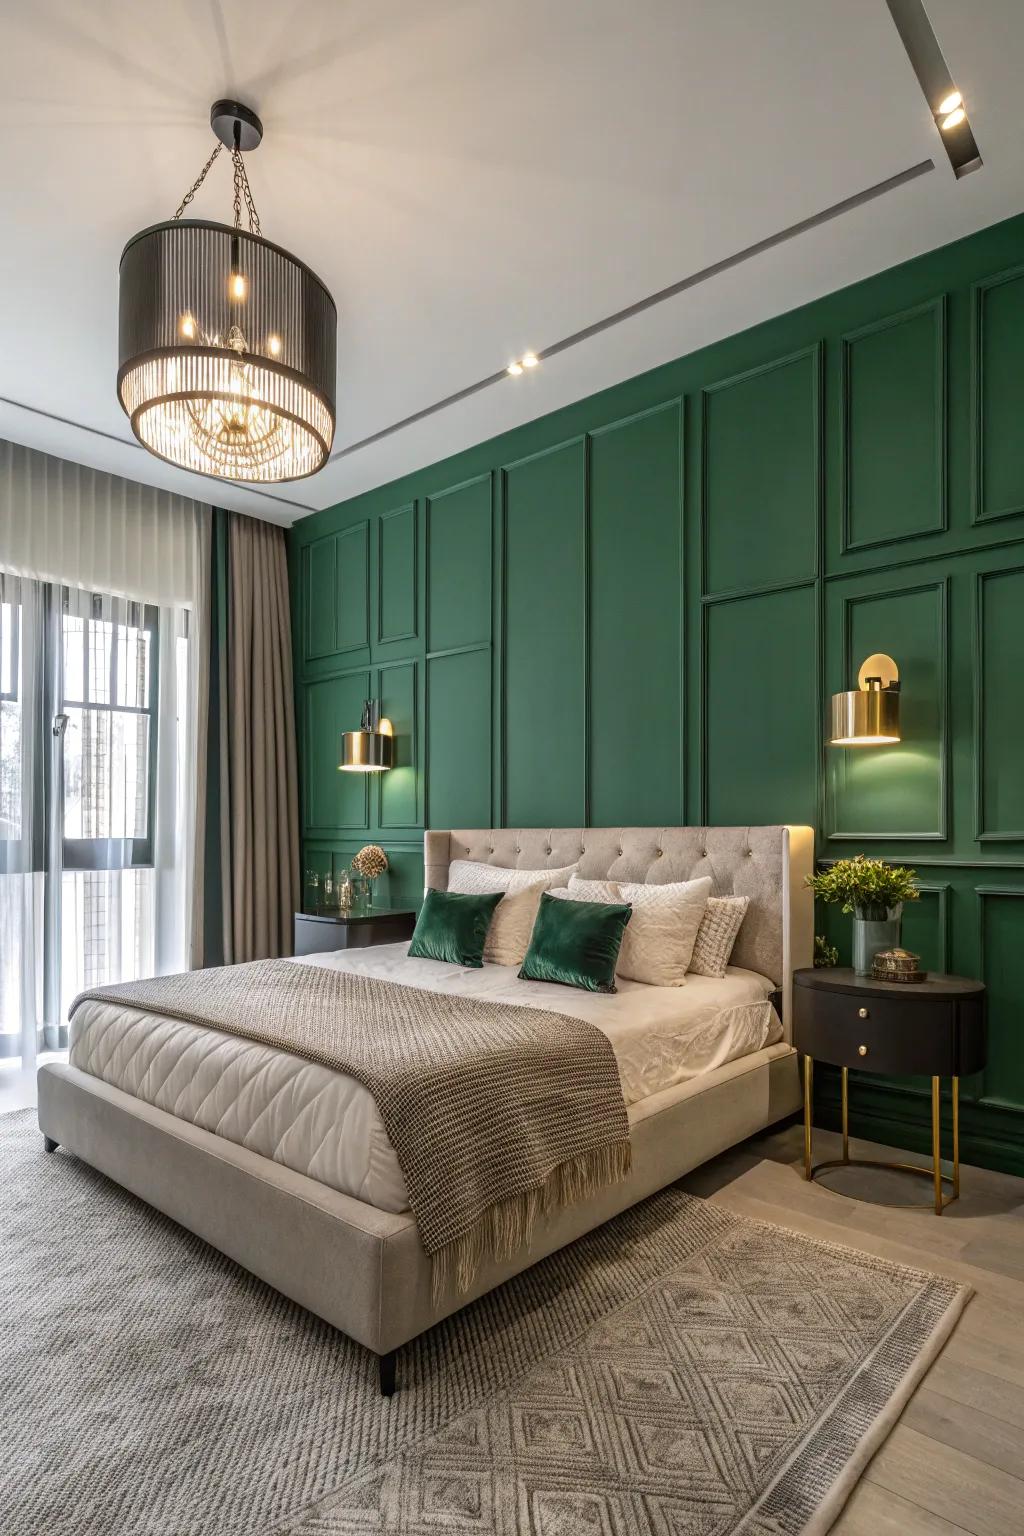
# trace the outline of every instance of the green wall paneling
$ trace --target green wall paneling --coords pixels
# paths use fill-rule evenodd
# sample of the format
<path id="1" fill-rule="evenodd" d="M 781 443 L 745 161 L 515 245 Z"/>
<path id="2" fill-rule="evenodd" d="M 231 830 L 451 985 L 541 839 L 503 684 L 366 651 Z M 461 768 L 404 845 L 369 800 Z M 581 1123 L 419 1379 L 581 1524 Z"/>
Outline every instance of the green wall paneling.
<path id="1" fill-rule="evenodd" d="M 901 937 L 903 946 L 920 955 L 922 968 L 929 971 L 949 972 L 951 966 L 950 947 L 951 885 L 947 882 L 933 883 L 918 880 L 919 894 L 918 900 L 904 904 Z"/>
<path id="2" fill-rule="evenodd" d="M 705 604 L 704 689 L 704 823 L 722 825 L 787 822 L 813 825 L 816 818 L 816 764 L 820 751 L 820 710 L 818 700 L 815 588 L 811 583 L 780 591 Z"/>
<path id="3" fill-rule="evenodd" d="M 1024 418 L 1024 374 L 1020 365 L 1024 350 L 1024 266 L 1018 266 L 975 285 L 972 291 L 973 473 L 972 515 L 976 523 L 991 522 L 1024 512 L 1024 455 L 1021 451 L 1021 423 Z"/>
<path id="4" fill-rule="evenodd" d="M 309 661 L 336 654 L 338 646 L 337 619 L 337 535 L 333 534 L 309 544 L 303 552 L 303 608 L 306 622 L 304 628 L 304 658 Z"/>
<path id="5" fill-rule="evenodd" d="M 988 1056 L 984 1076 L 984 1099 L 1020 1109 L 1024 1104 L 1024 1052 L 1021 1048 L 1022 999 L 1021 995 L 1022 925 L 1024 921 L 1024 889 L 1008 885 L 987 883 L 976 887 L 978 910 L 978 958 L 987 986 Z"/>
<path id="6" fill-rule="evenodd" d="M 978 841 L 1024 841 L 1024 729 L 1020 707 L 1024 698 L 1024 566 L 977 573 L 975 580 L 974 721 L 975 762 L 975 836 Z"/>
<path id="7" fill-rule="evenodd" d="M 395 879 L 417 895 L 422 878 L 421 825 L 798 820 L 817 826 L 819 857 L 865 851 L 918 868 L 926 891 L 905 916 L 904 938 L 931 965 L 984 976 L 993 985 L 990 1080 L 963 1085 L 964 1157 L 1024 1172 L 1024 1037 L 1007 970 L 1015 949 L 1024 953 L 1024 902 L 979 891 L 1024 893 L 1024 796 L 1017 682 L 1024 651 L 1024 460 L 1021 445 L 1024 322 L 1024 215 L 613 387 L 301 521 L 289 532 L 306 847 L 349 859 L 363 842 L 377 840 L 399 859 Z M 409 782 L 374 783 L 353 808 L 335 764 L 341 730 L 356 723 L 367 682 L 406 688 L 414 674 L 417 716 L 407 744 L 417 771 L 415 825 Z M 828 693 L 851 682 L 864 653 L 890 649 L 903 669 L 905 745 L 856 755 L 825 747 Z M 928 1153 L 927 1085 L 862 1076 L 854 1089 L 856 1130 Z M 849 953 L 848 920 L 830 912 L 819 919 Z M 818 1083 L 822 1116 L 838 1108 L 825 1070 Z"/>
<path id="8" fill-rule="evenodd" d="M 860 664 L 875 651 L 890 654 L 899 666 L 901 687 L 901 741 L 897 745 L 874 748 L 828 748 L 828 767 L 832 812 L 829 835 L 832 840 L 872 841 L 888 837 L 904 841 L 941 840 L 947 838 L 948 714 L 947 650 L 948 576 L 918 585 L 880 587 L 874 580 L 866 591 L 832 591 L 833 621 L 841 632 L 842 664 L 836 690 L 856 687 Z"/>
<path id="9" fill-rule="evenodd" d="M 589 520 L 590 818 L 596 825 L 679 824 L 683 818 L 682 684 L 680 630 L 682 615 L 682 401 L 676 400 L 602 429 L 589 438 Z M 651 751 L 653 732 L 667 749 Z"/>
<path id="10" fill-rule="evenodd" d="M 489 473 L 432 495 L 427 500 L 426 524 L 427 558 L 428 650 L 435 653 L 491 641 L 492 490 L 493 476 Z"/>
<path id="11" fill-rule="evenodd" d="M 582 437 L 504 466 L 504 820 L 514 826 L 578 826 L 587 824 L 586 747 L 585 444 Z"/>
<path id="12" fill-rule="evenodd" d="M 946 299 L 940 296 L 922 305 L 876 321 L 842 337 L 842 549 L 846 553 L 944 531 L 947 525 L 946 498 Z"/>
<path id="13" fill-rule="evenodd" d="M 379 647 L 417 639 L 417 514 L 415 504 L 410 503 L 380 515 L 377 520 L 376 579 L 376 642 Z"/>
<path id="14" fill-rule="evenodd" d="M 369 825 L 368 775 L 339 772 L 340 732 L 358 727 L 363 702 L 370 694 L 370 675 L 367 669 L 344 671 L 308 684 L 304 691 L 304 783 L 305 831 L 325 832 Z"/>
<path id="15" fill-rule="evenodd" d="M 714 594 L 791 582 L 817 575 L 821 484 L 821 348 L 815 345 L 717 382 L 702 391 L 702 512 L 704 592 Z"/>
<path id="16" fill-rule="evenodd" d="M 485 646 L 431 656 L 427 661 L 426 722 L 427 825 L 434 828 L 485 827 L 492 824 L 491 682 L 492 672 L 490 647 Z"/>
<path id="17" fill-rule="evenodd" d="M 392 769 L 374 776 L 378 796 L 377 825 L 382 829 L 407 829 L 422 826 L 420 779 L 418 662 L 412 660 L 383 663 L 377 670 L 376 697 L 380 699 L 381 714 L 391 720 L 394 730 L 394 765 Z"/>
<path id="18" fill-rule="evenodd" d="M 337 538 L 337 652 L 349 652 L 369 645 L 370 633 L 369 590 L 369 525 L 365 520 L 340 532 Z"/>

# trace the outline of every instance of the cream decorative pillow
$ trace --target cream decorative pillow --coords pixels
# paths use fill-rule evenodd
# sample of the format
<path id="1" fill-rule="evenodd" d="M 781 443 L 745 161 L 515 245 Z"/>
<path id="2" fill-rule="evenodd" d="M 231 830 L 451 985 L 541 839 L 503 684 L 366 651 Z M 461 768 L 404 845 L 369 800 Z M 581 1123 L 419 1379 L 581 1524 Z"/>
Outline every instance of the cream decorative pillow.
<path id="1" fill-rule="evenodd" d="M 548 870 L 511 869 L 468 860 L 453 860 L 449 867 L 448 890 L 462 894 L 483 894 L 501 891 L 503 896 L 492 917 L 484 949 L 484 960 L 495 964 L 520 966 L 525 958 L 542 892 L 565 884 L 579 866 L 574 865 Z"/>
<path id="2" fill-rule="evenodd" d="M 712 885 L 710 877 L 661 885 L 627 882 L 582 880 L 573 874 L 569 882 L 570 897 L 581 900 L 629 902 L 633 909 L 633 915 L 624 933 L 616 970 L 623 977 L 658 986 L 684 986 L 695 941 Z"/>
<path id="3" fill-rule="evenodd" d="M 719 897 L 711 896 L 708 900 L 694 946 L 689 968 L 692 973 L 719 978 L 724 977 L 739 930 L 748 908 L 750 898 L 733 896 Z"/>

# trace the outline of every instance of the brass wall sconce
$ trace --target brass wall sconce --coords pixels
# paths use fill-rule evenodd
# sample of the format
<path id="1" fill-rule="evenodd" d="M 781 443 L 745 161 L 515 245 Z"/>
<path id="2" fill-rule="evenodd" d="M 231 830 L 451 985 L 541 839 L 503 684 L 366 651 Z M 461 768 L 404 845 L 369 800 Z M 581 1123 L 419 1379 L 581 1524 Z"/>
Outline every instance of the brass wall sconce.
<path id="1" fill-rule="evenodd" d="M 867 658 L 858 672 L 858 689 L 837 693 L 832 696 L 830 745 L 850 747 L 873 746 L 898 743 L 901 739 L 900 722 L 900 688 L 898 667 L 892 659 L 883 653 L 876 653 Z"/>
<path id="2" fill-rule="evenodd" d="M 392 723 L 389 719 L 380 715 L 379 700 L 366 700 L 363 705 L 360 729 L 353 731 L 347 731 L 342 734 L 342 751 L 339 771 L 375 772 L 384 771 L 392 768 L 394 763 L 394 735 Z"/>

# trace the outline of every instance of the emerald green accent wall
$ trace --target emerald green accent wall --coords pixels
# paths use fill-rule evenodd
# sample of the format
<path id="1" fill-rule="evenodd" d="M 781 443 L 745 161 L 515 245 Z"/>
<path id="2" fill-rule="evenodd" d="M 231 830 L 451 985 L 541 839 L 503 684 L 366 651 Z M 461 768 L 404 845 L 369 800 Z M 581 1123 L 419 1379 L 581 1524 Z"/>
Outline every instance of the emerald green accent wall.
<path id="1" fill-rule="evenodd" d="M 365 841 L 379 841 L 391 855 L 390 896 L 395 903 L 420 900 L 423 826 L 810 822 L 823 860 L 864 849 L 919 869 L 923 896 L 906 912 L 905 937 L 930 966 L 983 976 L 990 990 L 988 1069 L 962 1088 L 963 1157 L 1024 1174 L 1024 254 L 1024 215 L 823 299 L 299 522 L 290 532 L 305 869 L 340 868 Z M 891 651 L 902 669 L 904 739 L 899 747 L 846 752 L 824 746 L 829 694 L 855 684 L 859 663 L 873 650 Z M 852 1089 L 854 1130 L 901 1145 L 927 1147 L 928 1085 L 857 1076 Z M 340 731 L 356 726 L 364 696 L 378 695 L 397 728 L 398 769 L 373 779 L 337 773 Z M 819 924 L 848 955 L 849 920 L 829 911 Z M 835 1083 L 821 1071 L 819 1116 L 835 1118 Z"/>

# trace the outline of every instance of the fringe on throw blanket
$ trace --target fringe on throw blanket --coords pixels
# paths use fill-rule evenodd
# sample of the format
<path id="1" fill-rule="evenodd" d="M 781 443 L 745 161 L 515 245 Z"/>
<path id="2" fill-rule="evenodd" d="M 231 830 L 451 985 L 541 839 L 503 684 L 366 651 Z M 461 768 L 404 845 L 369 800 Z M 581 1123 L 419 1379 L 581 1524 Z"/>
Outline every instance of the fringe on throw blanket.
<path id="1" fill-rule="evenodd" d="M 482 1265 L 491 1260 L 502 1262 L 530 1243 L 538 1217 L 546 1217 L 553 1211 L 582 1201 L 602 1187 L 625 1180 L 632 1166 L 632 1147 L 629 1139 L 594 1149 L 557 1166 L 542 1185 L 490 1206 L 465 1235 L 432 1253 L 432 1300 L 436 1305 L 451 1288 L 462 1294 L 470 1289 Z"/>

